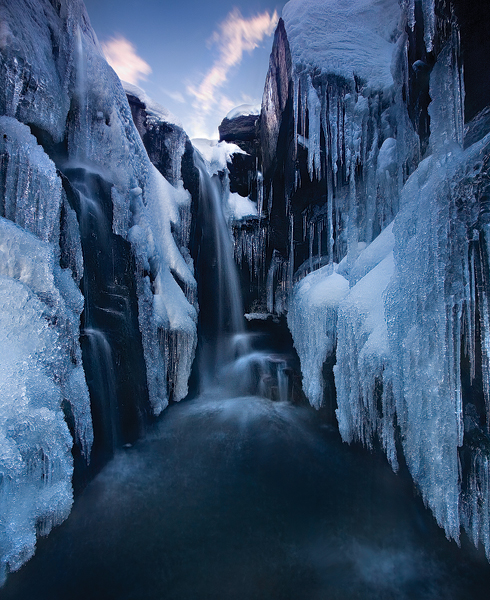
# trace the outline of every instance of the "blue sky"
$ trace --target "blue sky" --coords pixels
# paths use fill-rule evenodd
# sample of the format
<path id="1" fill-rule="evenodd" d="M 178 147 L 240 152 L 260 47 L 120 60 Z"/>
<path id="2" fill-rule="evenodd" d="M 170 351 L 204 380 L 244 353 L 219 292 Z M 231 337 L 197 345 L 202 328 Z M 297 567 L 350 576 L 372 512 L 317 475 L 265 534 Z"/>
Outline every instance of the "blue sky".
<path id="1" fill-rule="evenodd" d="M 148 0 L 144 3 L 134 0 L 84 0 L 93 27 L 108 56 L 112 51 L 113 65 L 120 76 L 144 89 L 151 98 L 164 106 L 181 120 L 190 137 L 217 137 L 217 126 L 229 110 L 238 105 L 260 103 L 262 95 L 275 26 L 285 1 L 251 0 L 246 2 L 183 0 Z M 124 78 L 119 71 L 122 65 L 132 67 Z"/>

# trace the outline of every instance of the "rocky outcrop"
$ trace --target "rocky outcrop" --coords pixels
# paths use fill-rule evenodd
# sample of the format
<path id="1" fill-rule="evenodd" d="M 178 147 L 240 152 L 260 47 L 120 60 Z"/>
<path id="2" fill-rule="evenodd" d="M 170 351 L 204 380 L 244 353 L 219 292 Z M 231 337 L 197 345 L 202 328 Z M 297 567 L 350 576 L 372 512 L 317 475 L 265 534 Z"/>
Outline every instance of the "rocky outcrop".
<path id="1" fill-rule="evenodd" d="M 0 224 L 1 282 L 0 385 L 3 400 L 0 409 L 0 441 L 2 449 L 2 474 L 0 480 L 0 585 L 7 572 L 19 568 L 33 553 L 38 532 L 46 534 L 69 514 L 73 497 L 74 464 L 76 485 L 82 485 L 118 448 L 137 439 L 147 423 L 163 410 L 170 400 L 184 398 L 196 343 L 196 285 L 188 249 L 191 198 L 180 180 L 186 144 L 179 128 L 148 127 L 155 159 L 172 184 L 152 165 L 136 128 L 121 82 L 105 61 L 81 0 L 19 1 L 1 3 L 0 70 Z M 136 113 L 138 127 L 144 125 Z"/>
<path id="2" fill-rule="evenodd" d="M 373 2 L 353 7 L 364 12 L 362 34 L 349 11 L 331 11 L 324 2 L 309 1 L 307 12 L 299 0 L 292 0 L 285 7 L 276 35 L 263 100 L 259 136 L 258 167 L 263 183 L 260 219 L 235 232 L 237 253 L 257 295 L 250 308 L 278 315 L 288 312 L 288 322 L 300 357 L 305 392 L 314 406 L 331 405 L 330 419 L 337 420 L 343 440 L 382 446 L 395 470 L 401 455 L 423 497 L 448 536 L 458 540 L 461 527 L 490 554 L 488 463 L 489 359 L 485 347 L 490 328 L 488 320 L 488 229 L 487 225 L 489 96 L 486 84 L 479 85 L 477 73 L 485 67 L 483 31 L 487 9 L 476 3 L 412 1 L 402 4 Z M 335 35 L 343 36 L 345 52 L 339 53 Z M 337 409 L 330 396 L 334 381 Z"/>

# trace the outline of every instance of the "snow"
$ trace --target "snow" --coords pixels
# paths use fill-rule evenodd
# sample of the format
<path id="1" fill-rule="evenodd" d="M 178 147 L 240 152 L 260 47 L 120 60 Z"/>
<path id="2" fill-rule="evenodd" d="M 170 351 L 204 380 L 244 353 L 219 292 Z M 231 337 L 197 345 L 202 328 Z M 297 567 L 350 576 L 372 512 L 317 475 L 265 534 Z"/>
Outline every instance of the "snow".
<path id="1" fill-rule="evenodd" d="M 121 81 L 121 83 L 125 92 L 139 99 L 146 107 L 146 112 L 151 119 L 175 125 L 181 128 L 183 128 L 182 122 L 166 108 L 149 97 L 143 89 L 135 85 L 125 81 Z"/>
<path id="2" fill-rule="evenodd" d="M 355 261 L 349 274 L 349 278 L 351 285 L 355 284 L 383 260 L 393 249 L 395 241 L 393 234 L 393 222 L 380 233 L 375 240 L 361 251 Z"/>
<path id="3" fill-rule="evenodd" d="M 349 283 L 345 278 L 336 272 L 335 265 L 328 265 L 311 273 L 294 286 L 290 309 L 287 316 L 288 325 L 293 337 L 295 347 L 300 358 L 303 377 L 303 389 L 311 404 L 316 408 L 320 408 L 323 401 L 323 384 L 322 367 L 326 359 L 333 354 L 336 344 L 337 312 L 339 304 L 349 289 Z"/>
<path id="4" fill-rule="evenodd" d="M 231 120 L 237 118 L 241 116 L 251 116 L 260 115 L 261 109 L 261 104 L 255 104 L 253 105 L 249 104 L 243 104 L 238 106 L 233 109 L 226 115 L 225 119 Z"/>
<path id="5" fill-rule="evenodd" d="M 334 0 L 290 0 L 283 8 L 283 16 L 294 64 L 313 70 L 318 69 L 323 73 L 331 73 L 351 81 L 354 74 L 366 83 L 370 88 L 381 89 L 392 86 L 393 82 L 390 69 L 392 53 L 394 48 L 393 39 L 400 17 L 400 9 L 397 0 L 345 0 L 341 2 Z"/>
<path id="6" fill-rule="evenodd" d="M 248 154 L 237 145 L 223 141 L 220 142 L 203 138 L 195 138 L 191 140 L 193 145 L 199 152 L 205 160 L 207 164 L 207 168 L 209 175 L 212 175 L 227 169 L 227 165 L 232 159 L 233 154 L 237 153 L 242 154 Z"/>
<path id="7" fill-rule="evenodd" d="M 258 216 L 257 208 L 257 204 L 248 197 L 244 197 L 237 193 L 230 193 L 228 197 L 228 203 L 231 213 L 233 219 L 238 220 L 251 216 Z"/>

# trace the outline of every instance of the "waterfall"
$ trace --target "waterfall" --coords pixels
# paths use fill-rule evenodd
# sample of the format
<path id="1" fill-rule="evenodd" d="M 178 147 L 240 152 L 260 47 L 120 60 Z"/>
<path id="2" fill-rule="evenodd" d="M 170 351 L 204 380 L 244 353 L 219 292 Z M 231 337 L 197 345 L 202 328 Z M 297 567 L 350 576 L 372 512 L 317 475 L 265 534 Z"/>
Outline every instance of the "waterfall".
<path id="1" fill-rule="evenodd" d="M 111 456 L 116 450 L 121 438 L 117 401 L 116 380 L 112 349 L 105 334 L 100 329 L 86 328 L 82 332 L 82 350 L 84 354 L 87 377 L 87 381 L 91 394 L 94 430 L 104 442 L 104 447 Z"/>
<path id="2" fill-rule="evenodd" d="M 199 218 L 202 229 L 202 238 L 207 246 L 213 261 L 209 267 L 215 272 L 211 277 L 215 289 L 213 311 L 217 310 L 217 318 L 216 323 L 218 336 L 223 336 L 243 333 L 244 329 L 242 296 L 237 271 L 233 257 L 233 244 L 229 228 L 223 212 L 222 199 L 223 193 L 218 175 L 209 176 L 202 158 L 196 151 L 195 164 L 199 171 L 200 179 L 200 213 Z"/>
<path id="3" fill-rule="evenodd" d="M 198 226 L 199 247 L 197 255 L 197 272 L 199 276 L 199 298 L 200 310 L 198 356 L 200 391 L 212 389 L 215 394 L 217 384 L 221 395 L 232 397 L 252 395 L 285 402 L 290 396 L 289 368 L 286 358 L 265 348 L 263 336 L 246 331 L 241 288 L 235 259 L 231 230 L 224 213 L 228 181 L 222 181 L 217 173 L 210 177 L 203 157 L 195 151 L 195 165 L 199 172 L 200 190 L 197 220 Z M 259 343 L 261 350 L 255 348 Z"/>
<path id="4" fill-rule="evenodd" d="M 231 235 L 223 212 L 222 201 L 223 191 L 218 175 L 209 176 L 204 160 L 199 153 L 195 150 L 195 165 L 199 172 L 199 204 L 197 220 L 199 230 L 197 234 L 200 240 L 197 261 L 197 271 L 199 275 L 200 332 L 199 357 L 200 385 L 203 390 L 215 380 L 218 367 L 233 360 L 240 348 L 236 343 L 236 336 L 243 341 L 244 327 L 243 306 L 239 280 L 233 257 L 233 249 Z"/>

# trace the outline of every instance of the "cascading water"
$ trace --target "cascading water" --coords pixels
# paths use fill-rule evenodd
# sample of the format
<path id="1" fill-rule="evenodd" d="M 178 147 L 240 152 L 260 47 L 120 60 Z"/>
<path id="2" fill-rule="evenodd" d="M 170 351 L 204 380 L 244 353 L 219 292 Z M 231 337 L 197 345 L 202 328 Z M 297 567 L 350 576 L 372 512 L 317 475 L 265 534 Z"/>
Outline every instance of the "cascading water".
<path id="1" fill-rule="evenodd" d="M 86 328 L 82 332 L 82 347 L 85 357 L 85 369 L 91 378 L 87 377 L 87 383 L 91 392 L 91 398 L 94 416 L 93 422 L 95 431 L 103 436 L 108 453 L 112 455 L 116 450 L 121 438 L 121 434 L 119 425 L 120 421 L 117 403 L 117 392 L 112 350 L 105 334 L 100 329 Z"/>
<path id="2" fill-rule="evenodd" d="M 246 332 L 240 283 L 235 262 L 231 231 L 224 214 L 224 206 L 227 181 L 222 182 L 217 174 L 210 176 L 203 157 L 195 151 L 195 164 L 199 172 L 200 188 L 198 221 L 200 228 L 200 240 L 197 264 L 200 294 L 200 339 L 198 350 L 201 391 L 206 391 L 217 383 L 223 395 L 230 397 L 255 395 L 274 400 L 285 401 L 290 398 L 287 359 L 277 354 L 254 348 L 255 335 Z"/>
<path id="3" fill-rule="evenodd" d="M 197 272 L 200 278 L 200 343 L 201 379 L 205 387 L 215 378 L 217 367 L 234 359 L 233 337 L 244 333 L 243 310 L 240 286 L 233 258 L 232 242 L 223 212 L 221 183 L 217 175 L 209 176 L 203 159 L 196 150 L 195 155 L 195 164 L 199 172 L 200 189 L 198 222 L 201 230 Z"/>

